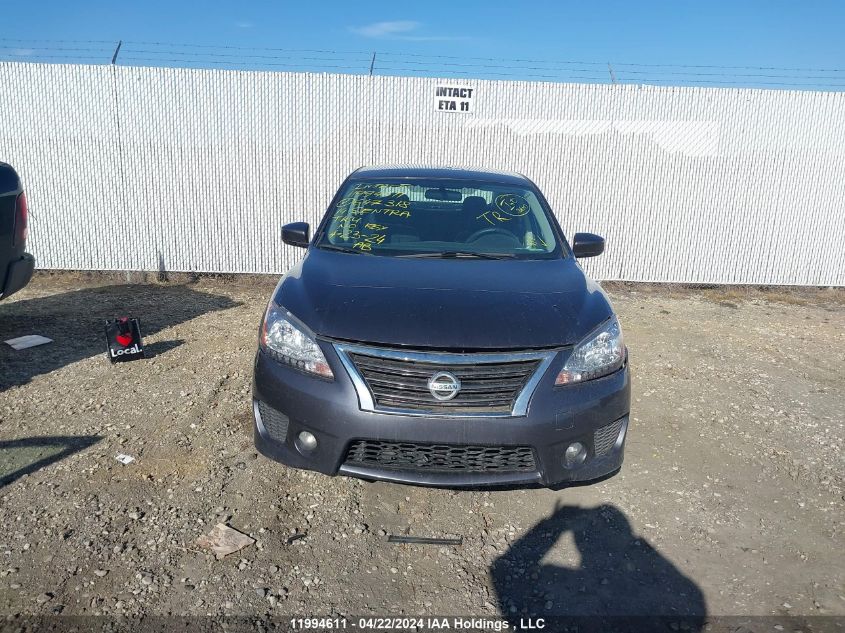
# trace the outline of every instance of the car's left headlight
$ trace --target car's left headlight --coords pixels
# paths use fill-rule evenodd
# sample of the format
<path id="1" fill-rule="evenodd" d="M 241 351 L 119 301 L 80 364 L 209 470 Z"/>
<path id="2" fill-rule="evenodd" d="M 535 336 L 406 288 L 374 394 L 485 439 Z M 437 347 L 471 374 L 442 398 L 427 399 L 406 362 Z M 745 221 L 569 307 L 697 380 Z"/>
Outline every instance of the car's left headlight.
<path id="1" fill-rule="evenodd" d="M 622 367 L 625 360 L 625 348 L 621 328 L 615 315 L 589 334 L 576 345 L 556 379 L 555 385 L 566 385 L 581 382 L 610 374 Z"/>
<path id="2" fill-rule="evenodd" d="M 326 378 L 333 379 L 333 373 L 326 360 L 325 356 L 312 335 L 301 325 L 295 322 L 294 318 L 286 311 L 272 301 L 267 310 L 261 330 L 260 342 L 262 347 L 275 359 L 302 371 Z"/>

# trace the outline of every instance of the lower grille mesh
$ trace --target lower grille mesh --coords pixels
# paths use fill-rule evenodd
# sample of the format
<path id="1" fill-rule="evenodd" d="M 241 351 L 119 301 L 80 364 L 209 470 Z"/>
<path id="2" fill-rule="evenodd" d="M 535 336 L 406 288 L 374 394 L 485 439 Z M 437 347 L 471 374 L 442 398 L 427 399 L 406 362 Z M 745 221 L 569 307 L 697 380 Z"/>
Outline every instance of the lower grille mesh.
<path id="1" fill-rule="evenodd" d="M 358 440 L 352 442 L 347 452 L 345 464 L 386 469 L 436 472 L 503 472 L 535 472 L 536 466 L 533 452 L 530 447 L 514 447 L 467 445 L 424 444 L 401 442 L 391 442 L 372 440 Z"/>
<path id="2" fill-rule="evenodd" d="M 289 418 L 283 414 L 263 402 L 258 401 L 258 409 L 261 421 L 271 438 L 276 441 L 281 442 L 285 442 L 288 430 Z"/>
<path id="3" fill-rule="evenodd" d="M 598 429 L 594 433 L 594 450 L 596 456 L 601 456 L 610 452 L 614 445 L 620 433 L 624 418 L 622 418 L 614 422 Z"/>

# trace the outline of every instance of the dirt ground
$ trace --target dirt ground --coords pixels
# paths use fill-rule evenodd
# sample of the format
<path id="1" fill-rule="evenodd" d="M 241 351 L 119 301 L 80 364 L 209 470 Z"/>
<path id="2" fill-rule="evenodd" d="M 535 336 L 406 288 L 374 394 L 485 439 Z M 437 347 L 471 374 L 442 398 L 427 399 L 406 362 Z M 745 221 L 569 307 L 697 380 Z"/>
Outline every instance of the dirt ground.
<path id="1" fill-rule="evenodd" d="M 453 491 L 333 478 L 288 469 L 255 454 L 251 431 L 251 371 L 258 323 L 275 280 L 266 278 L 210 279 L 131 283 L 84 274 L 42 274 L 25 290 L 0 304 L 0 341 L 29 333 L 49 336 L 55 343 L 18 352 L 0 344 L 0 614 L 302 614 L 473 614 L 480 615 L 621 613 L 782 615 L 845 614 L 843 407 L 845 400 L 845 293 L 840 290 L 671 289 L 639 285 L 613 285 L 611 294 L 623 326 L 633 369 L 632 419 L 625 465 L 619 475 L 596 485 L 560 490 Z M 141 317 L 149 359 L 113 366 L 105 357 L 102 320 L 124 314 Z M 219 561 L 194 542 L 220 521 L 254 537 L 256 543 Z M 387 542 L 387 534 L 463 537 L 461 546 L 399 545 Z M 115 460 L 118 453 L 136 458 L 126 466 Z"/>

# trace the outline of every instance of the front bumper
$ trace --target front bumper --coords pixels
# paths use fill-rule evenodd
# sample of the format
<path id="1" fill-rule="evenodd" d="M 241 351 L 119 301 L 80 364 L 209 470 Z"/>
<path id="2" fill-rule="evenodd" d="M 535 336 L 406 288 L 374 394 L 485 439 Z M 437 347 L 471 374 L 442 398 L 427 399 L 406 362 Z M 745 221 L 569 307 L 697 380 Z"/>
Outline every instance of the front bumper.
<path id="1" fill-rule="evenodd" d="M 0 298 L 5 298 L 25 287 L 31 279 L 34 273 L 35 259 L 31 254 L 25 253 L 20 258 L 13 261 L 9 264 L 7 274 L 2 286 L 0 286 Z"/>
<path id="2" fill-rule="evenodd" d="M 278 430 L 271 435 L 255 406 L 255 446 L 265 456 L 293 467 L 313 470 L 329 475 L 344 475 L 414 484 L 453 487 L 476 486 L 529 485 L 551 486 L 599 479 L 617 471 L 622 465 L 630 402 L 630 379 L 627 365 L 611 375 L 584 383 L 555 388 L 554 380 L 568 352 L 560 352 L 537 384 L 526 415 L 518 417 L 429 417 L 362 411 L 353 382 L 331 344 L 320 340 L 320 345 L 335 376 L 333 382 L 310 376 L 277 362 L 260 350 L 256 355 L 253 390 L 254 400 L 280 413 L 285 419 L 286 432 L 280 441 Z M 361 440 L 462 446 L 473 445 L 532 448 L 536 467 L 532 472 L 491 472 L 441 471 L 354 466 L 344 462 L 351 442 Z M 583 465 L 571 469 L 564 466 L 562 457 L 566 447 L 577 440 L 588 447 L 588 457 Z M 609 450 L 595 456 L 595 432 L 616 422 L 621 430 Z M 311 432 L 319 441 L 314 451 L 301 450 L 296 439 L 301 430 Z"/>

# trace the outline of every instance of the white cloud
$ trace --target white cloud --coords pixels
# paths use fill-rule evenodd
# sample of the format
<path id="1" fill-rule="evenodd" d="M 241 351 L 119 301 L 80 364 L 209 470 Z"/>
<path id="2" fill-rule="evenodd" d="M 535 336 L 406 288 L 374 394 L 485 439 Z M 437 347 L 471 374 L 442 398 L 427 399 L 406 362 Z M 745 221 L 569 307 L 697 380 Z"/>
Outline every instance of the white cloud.
<path id="1" fill-rule="evenodd" d="M 397 21 L 387 21 L 377 22 L 360 27 L 351 27 L 351 31 L 360 35 L 373 38 L 381 38 L 395 36 L 415 30 L 420 26 L 419 22 L 408 20 L 401 20 Z"/>
<path id="2" fill-rule="evenodd" d="M 377 22 L 358 27 L 350 27 L 349 31 L 368 38 L 413 41 L 454 41 L 469 39 L 464 36 L 436 35 L 427 35 L 413 34 L 423 25 L 419 22 L 410 20 L 398 20 Z"/>
<path id="3" fill-rule="evenodd" d="M 254 24 L 250 22 L 246 21 L 240 21 L 235 24 L 236 27 L 243 29 L 253 28 Z"/>

